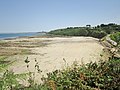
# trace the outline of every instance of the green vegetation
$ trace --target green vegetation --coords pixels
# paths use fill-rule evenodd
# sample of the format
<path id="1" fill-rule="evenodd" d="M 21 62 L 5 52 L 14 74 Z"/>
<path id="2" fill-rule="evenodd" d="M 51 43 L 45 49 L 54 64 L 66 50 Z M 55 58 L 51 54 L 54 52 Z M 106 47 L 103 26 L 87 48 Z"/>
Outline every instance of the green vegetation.
<path id="1" fill-rule="evenodd" d="M 35 72 L 30 72 L 27 74 L 20 75 L 18 74 L 14 74 L 14 72 L 10 71 L 7 70 L 3 75 L 0 80 L 0 90 L 100 90 L 119 90 L 120 88 L 120 74 L 119 76 L 120 70 L 120 59 L 110 59 L 112 60 L 105 61 L 101 61 L 97 63 L 95 62 L 91 62 L 87 64 L 79 65 L 75 62 L 74 63 L 71 67 L 67 67 L 66 69 L 61 70 L 57 70 L 51 73 L 48 73 L 47 75 L 48 77 L 46 78 L 44 77 L 40 79 L 43 81 L 43 84 L 36 84 L 34 80 Z M 27 80 L 26 75 L 30 76 L 29 77 L 28 82 L 29 82 L 29 86 L 27 86 L 27 87 L 21 84 L 19 84 L 18 79 L 21 80 Z M 41 71 L 39 68 L 38 63 L 35 59 L 36 64 L 35 65 L 35 70 L 42 72 Z M 25 61 L 26 64 L 29 71 L 29 64 L 28 57 Z"/>
<path id="2" fill-rule="evenodd" d="M 116 42 L 117 42 L 118 46 L 120 43 L 120 32 L 116 32 L 118 33 L 111 34 L 110 37 L 110 38 Z"/>
<path id="3" fill-rule="evenodd" d="M 53 81 L 57 89 L 58 90 L 60 89 L 57 88 L 61 88 L 60 90 L 90 90 L 94 88 L 106 90 L 119 90 L 120 88 L 120 84 L 119 79 L 120 81 L 120 74 L 119 76 L 120 70 L 120 59 L 116 60 L 110 60 L 106 62 L 102 62 L 101 60 L 98 64 L 95 62 L 94 63 L 92 62 L 85 65 L 80 66 L 76 64 L 74 64 L 74 67 L 71 67 L 64 70 L 60 71 L 57 70 L 53 72 L 48 74 L 48 77 L 46 81 Z"/>
<path id="4" fill-rule="evenodd" d="M 20 82 L 17 80 L 25 80 L 25 79 L 27 75 L 27 74 L 22 73 L 24 74 L 15 74 L 14 72 L 6 70 L 2 77 L 0 77 L 0 90 L 19 90 L 20 87 L 22 87 L 22 85 L 18 83 Z"/>
<path id="5" fill-rule="evenodd" d="M 0 70 L 1 72 L 4 68 L 5 70 L 5 66 L 6 68 L 10 62 L 11 61 L 8 61 L 4 60 L 8 57 L 6 56 L 0 56 Z"/>
<path id="6" fill-rule="evenodd" d="M 91 27 L 91 25 L 86 25 L 86 27 L 68 27 L 64 29 L 60 29 L 52 31 L 51 30 L 48 34 L 58 35 L 67 36 L 89 36 L 97 38 L 101 38 L 107 35 L 108 34 L 114 33 L 115 32 L 119 32 L 120 30 L 120 25 L 114 24 L 115 23 L 112 23 L 108 24 L 104 24 L 98 25 L 94 27 Z"/>

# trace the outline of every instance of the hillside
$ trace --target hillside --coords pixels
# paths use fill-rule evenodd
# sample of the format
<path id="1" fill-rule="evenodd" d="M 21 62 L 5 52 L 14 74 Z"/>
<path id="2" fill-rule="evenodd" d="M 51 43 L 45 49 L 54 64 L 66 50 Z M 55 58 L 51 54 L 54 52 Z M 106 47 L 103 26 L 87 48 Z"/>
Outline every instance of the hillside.
<path id="1" fill-rule="evenodd" d="M 119 32 L 120 30 L 120 25 L 114 24 L 115 23 L 110 23 L 108 24 L 104 24 L 98 25 L 94 27 L 93 27 L 90 25 L 86 25 L 86 27 L 66 27 L 68 28 L 54 30 L 49 32 L 48 34 L 58 35 L 67 36 L 89 36 L 97 38 L 101 38 L 107 35 L 107 34 L 111 34 L 117 32 Z"/>

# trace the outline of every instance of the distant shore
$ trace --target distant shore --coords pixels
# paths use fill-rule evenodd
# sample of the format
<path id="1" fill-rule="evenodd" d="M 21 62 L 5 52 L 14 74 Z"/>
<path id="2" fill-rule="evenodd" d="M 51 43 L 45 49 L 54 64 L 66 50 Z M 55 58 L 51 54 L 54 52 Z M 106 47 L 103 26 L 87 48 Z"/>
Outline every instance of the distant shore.
<path id="1" fill-rule="evenodd" d="M 39 36 L 37 35 L 41 36 L 46 34 L 42 32 L 25 32 L 23 33 L 0 33 L 0 40 L 5 39 L 9 39 L 22 38 L 30 37 Z"/>

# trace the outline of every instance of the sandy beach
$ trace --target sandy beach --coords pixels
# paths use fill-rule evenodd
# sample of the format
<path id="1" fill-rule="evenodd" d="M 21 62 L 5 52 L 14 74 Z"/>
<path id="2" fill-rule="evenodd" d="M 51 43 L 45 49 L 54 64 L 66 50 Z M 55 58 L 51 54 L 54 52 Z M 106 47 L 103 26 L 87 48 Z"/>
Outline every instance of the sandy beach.
<path id="1" fill-rule="evenodd" d="M 46 75 L 46 73 L 51 72 L 57 69 L 62 69 L 73 64 L 75 61 L 79 64 L 83 63 L 87 63 L 91 61 L 96 62 L 94 61 L 99 61 L 101 58 L 100 54 L 104 53 L 103 52 L 103 48 L 104 48 L 98 41 L 98 39 L 90 37 L 56 37 L 52 38 L 19 38 L 10 40 L 6 40 L 6 42 L 21 42 L 22 44 L 22 41 L 30 43 L 29 45 L 34 42 L 36 42 L 38 43 L 34 45 L 36 45 L 41 43 L 45 45 L 43 46 L 37 47 L 32 47 L 32 46 L 28 48 L 28 43 L 27 43 L 26 47 L 19 47 L 15 45 L 14 45 L 8 48 L 12 48 L 19 49 L 17 48 L 24 49 L 28 49 L 34 54 L 26 55 L 12 55 L 14 56 L 7 58 L 10 59 L 16 60 L 16 61 L 9 69 L 13 70 L 16 73 L 24 73 L 28 72 L 28 70 L 26 66 L 25 60 L 28 56 L 28 60 L 30 61 L 29 66 L 29 70 L 32 72 L 34 72 L 35 68 L 35 59 L 36 59 L 42 72 L 41 74 L 36 74 L 36 80 L 37 82 L 41 81 L 40 79 L 42 75 Z"/>
<path id="2" fill-rule="evenodd" d="M 72 62 L 76 62 L 79 64 L 83 63 L 87 63 L 93 61 L 93 62 L 101 60 L 103 58 L 99 55 L 103 54 L 103 49 L 104 47 L 100 44 L 98 39 L 90 37 L 61 37 L 47 38 L 43 37 L 45 38 L 19 38 L 10 40 L 6 40 L 6 42 L 21 42 L 21 44 L 24 40 L 25 47 L 24 45 L 20 47 L 21 46 L 14 45 L 7 48 L 13 48 L 28 49 L 30 50 L 32 54 L 24 55 L 15 55 L 11 57 L 7 58 L 10 59 L 16 60 L 16 61 L 13 65 L 8 68 L 12 70 L 16 73 L 24 73 L 28 72 L 28 70 L 26 66 L 25 60 L 28 56 L 28 60 L 30 61 L 29 66 L 29 70 L 32 72 L 34 72 L 35 68 L 35 59 L 36 59 L 42 72 L 41 74 L 36 74 L 36 81 L 38 82 L 42 81 L 40 79 L 42 75 L 46 75 L 46 73 L 53 71 L 57 69 L 62 69 L 66 67 L 66 66 L 70 66 L 74 63 Z M 37 44 L 38 46 L 41 42 L 43 45 L 38 47 Z M 28 48 L 29 45 L 34 45 L 32 46 Z M 25 43 L 25 42 L 30 42 L 26 44 Z"/>

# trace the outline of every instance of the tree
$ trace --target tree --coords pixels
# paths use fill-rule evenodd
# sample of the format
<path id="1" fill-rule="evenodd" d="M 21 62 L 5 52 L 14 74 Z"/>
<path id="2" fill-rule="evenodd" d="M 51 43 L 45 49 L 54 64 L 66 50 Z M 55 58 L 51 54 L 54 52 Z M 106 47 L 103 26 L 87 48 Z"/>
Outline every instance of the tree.
<path id="1" fill-rule="evenodd" d="M 87 25 L 85 26 L 90 28 L 91 26 L 92 25 Z"/>

